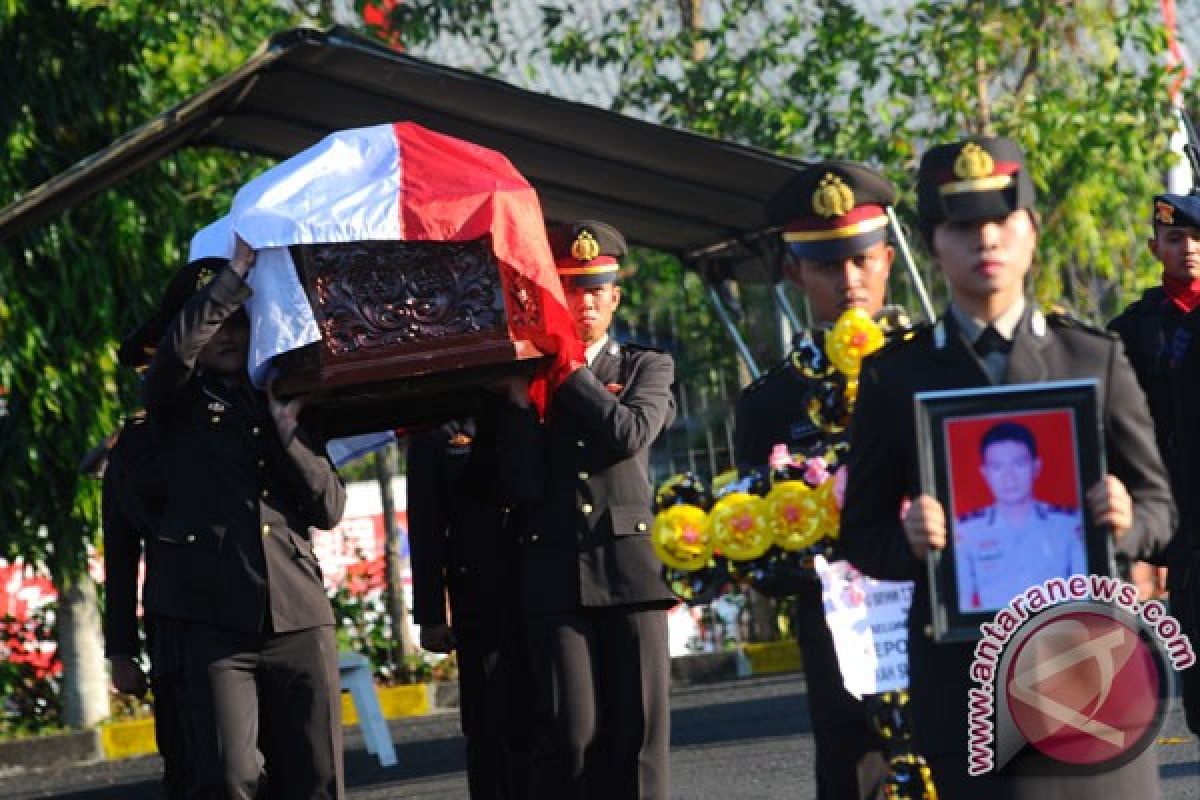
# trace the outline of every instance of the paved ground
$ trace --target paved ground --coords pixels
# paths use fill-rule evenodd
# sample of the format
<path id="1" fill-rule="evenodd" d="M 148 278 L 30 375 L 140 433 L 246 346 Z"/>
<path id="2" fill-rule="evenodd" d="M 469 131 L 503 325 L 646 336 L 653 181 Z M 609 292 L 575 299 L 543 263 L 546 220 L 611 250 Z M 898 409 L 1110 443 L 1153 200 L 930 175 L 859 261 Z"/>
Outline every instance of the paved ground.
<path id="1" fill-rule="evenodd" d="M 806 800 L 816 796 L 811 784 L 812 738 L 804 724 L 806 699 L 803 679 L 795 674 L 708 685 L 675 692 L 673 698 L 672 796 L 684 800 Z M 356 733 L 348 738 L 347 769 L 351 800 L 411 799 L 416 800 L 459 800 L 467 796 L 462 768 L 462 745 L 455 714 L 441 714 L 392 723 L 400 765 L 384 771 L 364 751 Z M 0 774 L 0 800 L 59 797 L 68 800 L 149 800 L 156 797 L 157 757 L 150 757 L 52 770 L 35 770 Z M 1186 733 L 1177 707 L 1168 717 L 1158 745 L 1165 800 L 1200 800 L 1200 742 Z"/>

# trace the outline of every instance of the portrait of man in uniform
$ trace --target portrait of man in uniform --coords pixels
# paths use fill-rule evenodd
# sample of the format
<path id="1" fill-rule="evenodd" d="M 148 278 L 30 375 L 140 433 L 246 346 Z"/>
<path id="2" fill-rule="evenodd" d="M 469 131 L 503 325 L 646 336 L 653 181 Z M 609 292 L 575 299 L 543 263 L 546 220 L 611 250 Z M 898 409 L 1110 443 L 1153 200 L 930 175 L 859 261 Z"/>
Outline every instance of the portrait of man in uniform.
<path id="1" fill-rule="evenodd" d="M 1026 589 L 1052 578 L 1088 573 L 1083 518 L 1079 503 L 1077 458 L 1073 448 L 1073 420 L 1069 409 L 1010 416 L 950 420 L 946 421 L 951 495 L 954 507 L 953 548 L 959 610 L 965 613 L 998 610 Z"/>

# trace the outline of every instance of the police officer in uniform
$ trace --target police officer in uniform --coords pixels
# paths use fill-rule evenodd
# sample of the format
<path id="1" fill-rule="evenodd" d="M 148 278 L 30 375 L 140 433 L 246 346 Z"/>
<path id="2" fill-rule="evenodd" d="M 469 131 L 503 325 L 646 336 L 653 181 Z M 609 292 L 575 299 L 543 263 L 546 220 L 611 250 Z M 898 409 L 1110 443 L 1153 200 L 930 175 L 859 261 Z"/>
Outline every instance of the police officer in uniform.
<path id="1" fill-rule="evenodd" d="M 508 510 L 501 502 L 540 494 L 540 486 L 524 490 L 513 484 L 526 475 L 518 471 L 485 472 L 474 452 L 522 446 L 536 440 L 528 435 L 502 443 L 494 442 L 494 432 L 515 429 L 486 419 L 479 424 L 472 418 L 453 421 L 433 430 L 413 435 L 408 444 L 408 530 L 413 581 L 413 613 L 420 630 L 422 648 L 435 652 L 457 651 L 461 723 L 466 742 L 468 783 L 471 800 L 513 800 L 526 797 L 531 729 L 532 690 L 521 614 L 518 551 L 504 529 Z M 491 407 L 501 413 L 516 407 L 498 402 Z"/>
<path id="2" fill-rule="evenodd" d="M 159 580 L 157 528 L 165 506 L 167 487 L 158 433 L 141 411 L 124 422 L 114 441 L 105 442 L 107 451 L 102 484 L 102 509 L 105 574 L 104 630 L 106 655 L 110 662 L 113 685 L 119 692 L 141 696 L 147 688 L 147 679 L 136 659 L 140 651 L 137 616 L 139 563 L 145 556 L 145 594 L 156 593 Z M 153 694 L 156 745 L 163 762 L 163 787 L 167 798 L 191 797 L 193 758 L 192 730 L 185 695 L 183 650 L 188 626 L 179 620 L 145 609 L 144 625 L 151 666 L 149 685 Z M 221 261 L 194 262 L 175 272 L 165 293 L 167 312 L 158 311 L 124 339 L 117 353 L 120 365 L 144 371 L 169 320 L 191 293 L 202 269 L 220 268 Z"/>
<path id="3" fill-rule="evenodd" d="M 857 307 L 874 316 L 882 314 L 894 251 L 887 241 L 887 207 L 894 202 L 895 188 L 876 171 L 847 161 L 831 161 L 813 165 L 780 190 L 767 207 L 773 222 L 783 226 L 782 236 L 788 248 L 783 275 L 807 295 L 817 328 L 799 335 L 796 347 L 783 362 L 744 390 L 736 406 L 735 457 L 741 474 L 755 470 L 764 473 L 774 445 L 785 444 L 792 455 L 823 456 L 830 448 L 845 453 L 848 410 L 841 377 L 831 415 L 829 367 L 824 348 L 824 335 L 842 312 Z M 793 626 L 802 651 L 816 750 L 814 769 L 819 799 L 874 798 L 887 770 L 877 737 L 870 731 L 863 703 L 845 690 L 831 635 L 824 618 L 821 585 L 814 572 L 777 577 L 760 587 L 767 593 L 794 593 Z"/>
<path id="4" fill-rule="evenodd" d="M 541 432 L 541 456 L 504 467 L 545 474 L 542 499 L 514 508 L 510 528 L 521 543 L 523 596 L 537 699 L 538 729 L 530 769 L 530 797 L 552 799 L 665 800 L 669 795 L 669 660 L 666 611 L 676 600 L 665 584 L 649 538 L 653 493 L 648 476 L 648 450 L 674 415 L 671 385 L 674 379 L 673 359 L 659 351 L 613 341 L 607 331 L 622 295 L 615 282 L 627 247 L 619 231 L 600 221 L 582 221 L 549 230 L 550 242 L 578 334 L 585 347 L 585 360 L 569 364 L 569 375 L 557 388 Z"/>
<path id="5" fill-rule="evenodd" d="M 951 304 L 938 322 L 866 359 L 852 424 L 848 481 L 840 542 L 849 559 L 870 576 L 916 581 L 909 621 L 909 650 L 912 704 L 917 749 L 928 759 L 940 796 L 958 798 L 1074 798 L 1155 796 L 1159 780 L 1153 751 L 1147 751 L 1125 765 L 1097 775 L 1035 774 L 1021 767 L 1045 766 L 1036 754 L 1021 755 L 1016 769 L 979 777 L 967 776 L 967 704 L 973 643 L 935 643 L 929 634 L 930 602 L 925 561 L 929 548 L 945 548 L 947 537 L 946 512 L 934 497 L 921 494 L 913 406 L 914 392 L 1096 377 L 1107 464 L 1111 472 L 1086 490 L 1086 501 L 1095 522 L 1112 532 L 1115 549 L 1134 558 L 1159 559 L 1173 532 L 1174 510 L 1145 401 L 1119 342 L 1064 315 L 1044 315 L 1025 300 L 1024 279 L 1032 266 L 1037 237 L 1033 185 L 1019 147 L 1008 139 L 980 137 L 932 148 L 922 159 L 918 175 L 918 209 L 921 232 L 950 287 Z M 913 499 L 901 518 L 905 497 Z"/>
<path id="6" fill-rule="evenodd" d="M 102 530 L 105 570 L 104 634 L 106 655 L 110 662 L 113 686 L 120 692 L 141 697 L 147 689 L 147 679 L 136 659 L 140 652 L 137 612 L 139 562 L 145 553 L 147 584 L 157 577 L 155 532 L 165 503 L 166 488 L 158 437 L 143 413 L 130 417 L 122 427 L 108 455 L 102 483 Z M 190 730 L 184 699 L 184 664 L 181 656 L 185 629 L 178 621 L 146 611 L 144 623 L 151 668 L 149 684 L 152 689 L 157 749 L 163 761 L 163 793 L 172 800 L 188 797 L 192 776 Z M 128 355 L 128 339 L 119 353 L 121 363 L 133 367 Z"/>
<path id="7" fill-rule="evenodd" d="M 1162 284 L 1149 289 L 1110 324 L 1110 329 L 1119 334 L 1147 398 L 1156 429 L 1158 443 L 1168 470 L 1181 514 L 1180 531 L 1170 553 L 1168 579 L 1172 610 L 1194 642 L 1200 641 L 1200 507 L 1195 506 L 1196 489 L 1200 486 L 1200 427 L 1193 409 L 1200 389 L 1200 277 L 1200 193 L 1187 195 L 1164 194 L 1154 197 L 1152 217 L 1153 235 L 1147 246 L 1163 267 Z M 1182 672 L 1184 707 L 1189 728 L 1200 736 L 1200 667 L 1194 666 Z"/>
<path id="8" fill-rule="evenodd" d="M 239 238 L 232 262 L 200 262 L 186 302 L 164 298 L 165 333 L 153 357 L 144 384 L 145 406 L 160 438 L 167 482 L 165 510 L 157 529 L 157 579 L 146 586 L 146 610 L 185 623 L 186 696 L 196 738 L 195 767 L 201 797 L 254 798 L 260 784 L 259 723 L 263 725 L 262 750 L 271 791 L 290 800 L 343 797 L 339 680 L 333 616 L 310 540 L 310 527 L 331 528 L 339 522 L 345 505 L 345 488 L 319 445 L 298 422 L 299 399 L 285 403 L 250 386 L 246 372 L 249 320 L 241 306 L 251 293 L 244 279 L 253 262 L 253 252 Z M 172 318 L 173 302 L 183 306 Z"/>
<path id="9" fill-rule="evenodd" d="M 957 518 L 954 530 L 960 608 L 964 610 L 999 609 L 1024 590 L 1049 579 L 1087 573 L 1082 514 L 1078 509 L 1061 508 L 1035 499 L 1033 485 L 1042 468 L 1035 438 L 1028 426 L 1006 420 L 990 427 L 980 440 L 981 471 L 993 495 L 994 503 Z"/>

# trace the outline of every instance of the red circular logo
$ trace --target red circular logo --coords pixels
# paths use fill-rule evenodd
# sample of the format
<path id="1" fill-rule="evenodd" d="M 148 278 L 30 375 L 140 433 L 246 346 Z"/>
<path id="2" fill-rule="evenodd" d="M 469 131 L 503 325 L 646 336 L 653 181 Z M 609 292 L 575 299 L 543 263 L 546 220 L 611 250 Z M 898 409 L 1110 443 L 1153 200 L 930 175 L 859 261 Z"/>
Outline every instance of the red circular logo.
<path id="1" fill-rule="evenodd" d="M 1143 749 L 1162 719 L 1164 688 L 1159 661 L 1152 647 L 1141 636 L 1137 627 L 1111 615 L 1081 610 L 1058 615 L 1039 624 L 1022 642 L 1008 666 L 1004 684 L 1012 719 L 1022 736 L 1041 752 L 1060 763 L 1097 766 Z"/>

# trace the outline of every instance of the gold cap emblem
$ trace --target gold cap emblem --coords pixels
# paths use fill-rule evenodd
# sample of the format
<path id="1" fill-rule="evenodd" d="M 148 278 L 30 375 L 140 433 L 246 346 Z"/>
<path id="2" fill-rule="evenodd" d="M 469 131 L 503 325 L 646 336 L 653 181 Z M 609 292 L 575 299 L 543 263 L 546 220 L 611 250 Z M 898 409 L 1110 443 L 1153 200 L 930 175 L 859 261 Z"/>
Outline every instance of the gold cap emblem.
<path id="1" fill-rule="evenodd" d="M 954 168 L 955 175 L 961 179 L 975 179 L 992 176 L 996 165 L 991 155 L 977 144 L 973 142 L 967 142 L 955 159 Z"/>
<path id="2" fill-rule="evenodd" d="M 582 230 L 577 236 L 571 247 L 570 254 L 576 261 L 587 262 L 592 260 L 599 256 L 600 252 L 600 246 L 590 231 Z"/>
<path id="3" fill-rule="evenodd" d="M 198 291 L 202 289 L 210 283 L 214 279 L 215 275 L 214 271 L 208 267 L 203 267 L 197 274 L 194 290 Z"/>
<path id="4" fill-rule="evenodd" d="M 821 180 L 813 195 L 812 202 L 814 210 L 821 216 L 828 218 L 845 215 L 855 207 L 855 197 L 849 186 L 837 176 L 828 172 Z"/>
<path id="5" fill-rule="evenodd" d="M 1170 225 L 1175 225 L 1174 219 L 1175 207 L 1164 201 L 1158 200 L 1155 204 L 1155 220 L 1161 224 Z"/>

